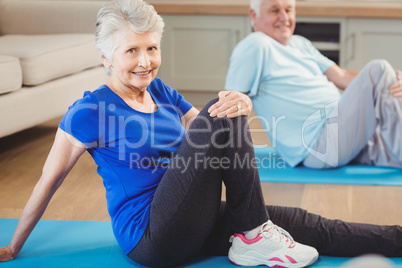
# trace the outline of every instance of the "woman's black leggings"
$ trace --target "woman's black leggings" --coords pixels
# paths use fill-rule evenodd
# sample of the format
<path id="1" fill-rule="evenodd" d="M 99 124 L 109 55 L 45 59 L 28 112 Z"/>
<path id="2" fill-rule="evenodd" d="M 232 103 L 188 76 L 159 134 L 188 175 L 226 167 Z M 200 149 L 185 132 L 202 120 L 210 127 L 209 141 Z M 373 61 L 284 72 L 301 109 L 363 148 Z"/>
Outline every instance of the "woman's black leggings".
<path id="1" fill-rule="evenodd" d="M 201 253 L 212 255 L 227 255 L 230 246 L 229 239 L 234 232 L 241 232 L 255 228 L 270 219 L 274 223 L 288 231 L 298 242 L 313 246 L 322 254 L 336 256 L 355 256 L 366 253 L 378 253 L 387 256 L 402 256 L 402 230 L 400 226 L 379 226 L 363 224 L 346 223 L 338 220 L 328 220 L 300 209 L 265 205 L 255 160 L 254 151 L 246 117 L 242 116 L 233 119 L 210 117 L 207 110 L 217 99 L 207 104 L 194 121 L 163 177 L 157 189 L 151 205 L 150 219 L 144 235 L 138 244 L 127 256 L 139 264 L 152 267 L 170 267 L 180 265 Z M 226 202 L 221 202 L 222 181 L 226 188 Z"/>

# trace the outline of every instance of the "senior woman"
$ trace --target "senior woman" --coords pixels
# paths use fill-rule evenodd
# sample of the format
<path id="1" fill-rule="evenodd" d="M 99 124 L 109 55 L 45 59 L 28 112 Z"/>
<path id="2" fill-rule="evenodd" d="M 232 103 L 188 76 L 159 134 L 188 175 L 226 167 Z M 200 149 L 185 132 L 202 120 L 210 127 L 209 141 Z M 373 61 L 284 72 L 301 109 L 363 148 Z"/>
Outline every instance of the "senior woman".
<path id="1" fill-rule="evenodd" d="M 254 153 L 246 117 L 251 112 L 251 102 L 247 96 L 236 92 L 220 92 L 218 100 L 213 100 L 200 112 L 191 105 L 175 90 L 169 87 L 156 77 L 161 61 L 160 42 L 164 25 L 163 20 L 152 7 L 141 0 L 116 0 L 108 3 L 99 11 L 96 32 L 97 47 L 110 78 L 108 82 L 92 92 L 85 92 L 83 98 L 74 103 L 62 119 L 42 174 L 23 212 L 10 245 L 0 248 L 0 261 L 6 261 L 16 258 L 26 240 L 43 213 L 52 196 L 81 155 L 87 150 L 98 165 L 98 171 L 104 182 L 109 212 L 115 237 L 124 252 L 137 263 L 148 266 L 175 266 L 187 261 L 201 253 L 216 255 L 229 255 L 230 260 L 239 265 L 251 266 L 260 264 L 279 267 L 304 267 L 314 262 L 319 257 L 315 247 L 322 253 L 330 255 L 354 256 L 366 253 L 378 253 L 388 256 L 401 256 L 401 228 L 347 223 L 328 220 L 300 209 L 266 206 L 262 195 L 258 173 L 254 161 Z M 221 191 L 222 181 L 226 184 L 227 202 L 221 202 Z M 289 234 L 273 222 L 287 229 L 300 241 L 311 246 L 296 243 Z"/>

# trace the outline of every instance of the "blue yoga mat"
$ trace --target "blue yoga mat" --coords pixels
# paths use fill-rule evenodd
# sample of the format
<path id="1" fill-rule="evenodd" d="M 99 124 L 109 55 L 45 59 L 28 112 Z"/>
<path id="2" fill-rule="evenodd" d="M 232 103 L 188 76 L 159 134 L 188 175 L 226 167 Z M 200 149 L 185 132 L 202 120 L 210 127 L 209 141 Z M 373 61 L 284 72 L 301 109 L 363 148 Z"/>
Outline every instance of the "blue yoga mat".
<path id="1" fill-rule="evenodd" d="M 78 221 L 67 221 L 41 220 L 36 227 L 27 241 L 18 258 L 10 262 L 0 263 L 0 268 L 17 267 L 38 267 L 42 268 L 47 267 L 68 268 L 75 267 L 79 268 L 86 267 L 117 267 L 121 268 L 130 267 L 141 267 L 129 259 L 120 249 L 113 235 L 110 222 Z M 237 267 L 229 262 L 227 257 L 205 257 L 196 259 L 184 267 Z M 9 244 L 18 222 L 16 219 L 0 219 L 0 247 Z M 337 267 L 351 259 L 320 256 L 317 262 L 309 267 L 323 267 L 327 268 L 332 267 Z M 397 267 L 402 267 L 402 258 L 389 258 Z"/>
<path id="2" fill-rule="evenodd" d="M 259 169 L 260 178 L 262 182 L 274 182 L 297 183 L 335 184 L 375 185 L 402 186 L 402 169 L 361 165 L 349 165 L 344 167 L 331 169 L 319 170 L 303 167 L 305 166 L 300 166 L 293 168 L 285 164 L 283 160 L 276 152 L 274 148 L 268 147 L 263 148 L 255 148 L 255 152 Z"/>

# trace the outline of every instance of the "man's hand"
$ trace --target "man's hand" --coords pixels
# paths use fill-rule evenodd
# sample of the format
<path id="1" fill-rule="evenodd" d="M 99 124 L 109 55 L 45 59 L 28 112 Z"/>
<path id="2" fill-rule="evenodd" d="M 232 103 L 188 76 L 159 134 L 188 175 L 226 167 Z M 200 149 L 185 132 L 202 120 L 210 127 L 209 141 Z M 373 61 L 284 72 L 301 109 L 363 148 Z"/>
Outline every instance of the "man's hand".
<path id="1" fill-rule="evenodd" d="M 228 118 L 232 118 L 244 115 L 248 116 L 252 110 L 252 103 L 249 97 L 245 94 L 235 91 L 222 91 L 218 93 L 219 101 L 214 104 L 210 107 L 208 111 L 211 117 L 223 117 L 227 116 Z"/>
<path id="2" fill-rule="evenodd" d="M 16 258 L 17 256 L 17 254 L 12 250 L 10 246 L 5 246 L 7 247 L 1 247 L 0 250 L 0 262 L 10 261 Z"/>
<path id="3" fill-rule="evenodd" d="M 391 94 L 393 94 L 395 97 L 402 98 L 402 72 L 400 70 L 396 70 L 396 72 L 397 82 L 391 85 L 389 89 Z"/>

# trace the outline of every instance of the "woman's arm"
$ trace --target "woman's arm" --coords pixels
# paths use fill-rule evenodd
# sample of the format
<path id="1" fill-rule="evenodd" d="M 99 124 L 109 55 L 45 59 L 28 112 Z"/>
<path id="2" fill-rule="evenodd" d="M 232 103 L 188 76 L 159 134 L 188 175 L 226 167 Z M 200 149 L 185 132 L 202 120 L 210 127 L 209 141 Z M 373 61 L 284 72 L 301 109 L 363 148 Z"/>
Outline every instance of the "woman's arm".
<path id="1" fill-rule="evenodd" d="M 80 157 L 85 152 L 86 147 L 72 136 L 59 129 L 58 129 L 53 146 L 52 147 L 45 163 L 42 174 L 33 191 L 21 215 L 17 228 L 9 245 L 0 249 L 0 261 L 8 261 L 17 257 L 28 237 L 43 214 L 51 198 L 62 183 L 64 179 Z"/>
<path id="2" fill-rule="evenodd" d="M 252 103 L 250 98 L 246 94 L 234 91 L 222 91 L 218 93 L 219 101 L 214 104 L 210 107 L 208 111 L 212 117 L 218 116 L 219 117 L 227 117 L 231 118 L 239 116 L 244 115 L 248 116 L 252 110 Z M 196 117 L 199 113 L 197 109 L 193 107 L 186 114 L 181 117 L 182 125 L 188 130 L 191 124 Z"/>
<path id="3" fill-rule="evenodd" d="M 244 115 L 248 116 L 251 112 L 253 107 L 252 106 L 252 102 L 250 98 L 245 94 L 240 92 L 234 91 L 222 91 L 218 93 L 219 101 L 214 104 L 210 107 L 208 111 L 212 117 L 223 117 L 228 116 L 226 117 L 232 118 Z"/>
<path id="4" fill-rule="evenodd" d="M 197 109 L 194 107 L 192 107 L 186 114 L 181 117 L 181 120 L 182 124 L 185 128 L 187 130 L 189 129 L 192 123 L 196 117 L 199 113 L 198 109 Z"/>

